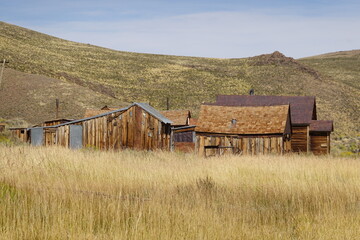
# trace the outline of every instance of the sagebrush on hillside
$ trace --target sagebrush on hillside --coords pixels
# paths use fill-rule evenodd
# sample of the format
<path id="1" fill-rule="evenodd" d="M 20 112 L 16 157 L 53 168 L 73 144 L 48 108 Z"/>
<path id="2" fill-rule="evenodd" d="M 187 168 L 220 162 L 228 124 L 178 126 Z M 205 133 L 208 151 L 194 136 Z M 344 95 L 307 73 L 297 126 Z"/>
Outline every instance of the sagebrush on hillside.
<path id="1" fill-rule="evenodd" d="M 205 239 L 356 239 L 360 234 L 360 162 L 355 159 L 348 159 L 291 155 L 285 156 L 261 156 L 253 157 L 235 156 L 201 159 L 191 155 L 161 152 L 105 152 L 89 150 L 73 151 L 61 148 L 37 148 L 22 146 L 22 147 L 0 147 L 0 239 Z"/>

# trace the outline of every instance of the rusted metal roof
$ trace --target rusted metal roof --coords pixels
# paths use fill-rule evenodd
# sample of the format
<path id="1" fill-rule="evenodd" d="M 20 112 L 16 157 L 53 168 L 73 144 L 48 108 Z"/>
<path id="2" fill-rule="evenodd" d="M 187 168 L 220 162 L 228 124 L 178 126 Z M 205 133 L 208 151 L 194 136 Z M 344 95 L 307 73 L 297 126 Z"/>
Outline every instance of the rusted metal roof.
<path id="1" fill-rule="evenodd" d="M 196 132 L 220 133 L 229 134 L 278 134 L 291 133 L 289 111 L 289 105 L 271 106 L 259 106 L 255 107 L 247 106 L 224 106 L 202 105 L 200 111 L 197 127 L 195 128 Z"/>
<path id="2" fill-rule="evenodd" d="M 316 102 L 314 96 L 278 96 L 244 95 L 218 95 L 215 103 L 207 103 L 208 105 L 231 106 L 264 106 L 285 105 L 289 104 L 291 111 L 291 118 L 292 124 L 297 125 L 303 125 L 301 124 L 309 125 L 312 120 L 317 120 L 316 111 Z"/>
<path id="3" fill-rule="evenodd" d="M 333 132 L 333 121 L 331 120 L 312 120 L 310 124 L 310 132 Z"/>
<path id="4" fill-rule="evenodd" d="M 190 111 L 188 110 L 168 110 L 166 111 L 160 111 L 161 114 L 172 121 L 174 126 L 178 126 L 189 125 L 188 120 L 191 116 Z"/>

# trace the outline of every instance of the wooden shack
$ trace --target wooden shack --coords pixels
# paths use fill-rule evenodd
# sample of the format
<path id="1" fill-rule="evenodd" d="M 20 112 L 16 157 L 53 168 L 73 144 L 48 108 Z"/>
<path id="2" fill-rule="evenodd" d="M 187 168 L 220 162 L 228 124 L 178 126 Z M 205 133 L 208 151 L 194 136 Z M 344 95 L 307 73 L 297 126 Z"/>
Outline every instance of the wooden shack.
<path id="1" fill-rule="evenodd" d="M 128 148 L 142 150 L 154 150 L 159 149 L 166 150 L 170 150 L 171 146 L 171 121 L 163 116 L 156 110 L 146 103 L 135 103 L 127 107 L 108 112 L 98 115 L 53 126 L 30 129 L 31 133 L 31 142 L 35 145 L 58 145 L 71 148 L 78 148 L 87 147 L 99 149 L 121 149 Z"/>
<path id="2" fill-rule="evenodd" d="M 310 138 L 311 152 L 316 155 L 329 154 L 330 152 L 330 135 L 333 130 L 333 121 L 317 120 L 313 120 L 310 124 Z"/>
<path id="3" fill-rule="evenodd" d="M 239 154 L 248 154 L 252 155 L 274 153 L 280 154 L 291 151 L 291 128 L 290 109 L 289 105 L 254 107 L 228 106 L 202 105 L 197 125 L 195 129 L 196 133 L 196 151 L 201 156 L 205 156 L 220 155 L 228 153 Z"/>
<path id="4" fill-rule="evenodd" d="M 18 139 L 22 142 L 28 142 L 29 140 L 29 132 L 27 128 L 9 128 L 10 131 L 12 136 Z"/>
<path id="5" fill-rule="evenodd" d="M 278 105 L 289 104 L 291 110 L 292 134 L 291 147 L 293 152 L 311 152 L 311 146 L 310 125 L 312 121 L 317 120 L 316 100 L 314 96 L 272 96 L 250 95 L 218 95 L 215 103 L 206 103 L 210 105 L 227 106 L 271 106 Z"/>

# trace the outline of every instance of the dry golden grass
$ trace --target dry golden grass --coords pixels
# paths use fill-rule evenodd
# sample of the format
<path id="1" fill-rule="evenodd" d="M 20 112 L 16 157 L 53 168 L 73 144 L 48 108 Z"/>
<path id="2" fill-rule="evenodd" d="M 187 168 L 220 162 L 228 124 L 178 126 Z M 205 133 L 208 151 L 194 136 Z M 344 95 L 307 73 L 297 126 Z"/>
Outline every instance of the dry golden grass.
<path id="1" fill-rule="evenodd" d="M 61 148 L 36 148 L 25 146 L 18 147 L 0 147 L 0 239 L 200 239 L 357 239 L 360 235 L 360 162 L 356 159 L 344 159 L 331 157 L 291 156 L 270 156 L 248 157 L 231 156 L 216 158 L 200 159 L 193 155 L 161 152 L 104 152 L 89 150 L 73 151 Z"/>

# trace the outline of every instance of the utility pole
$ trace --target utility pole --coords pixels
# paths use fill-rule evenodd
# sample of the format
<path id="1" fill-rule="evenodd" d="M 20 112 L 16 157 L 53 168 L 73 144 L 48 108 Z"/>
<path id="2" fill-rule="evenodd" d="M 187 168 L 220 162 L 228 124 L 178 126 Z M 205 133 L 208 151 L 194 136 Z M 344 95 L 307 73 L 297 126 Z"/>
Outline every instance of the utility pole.
<path id="1" fill-rule="evenodd" d="M 9 63 L 10 62 L 5 59 L 3 59 L 2 66 L 0 74 L 0 88 L 1 90 L 1 86 L 3 74 L 5 66 L 5 63 Z"/>
<path id="2" fill-rule="evenodd" d="M 60 103 L 58 98 L 57 100 L 56 98 L 56 119 L 60 118 L 59 117 L 59 103 Z"/>

